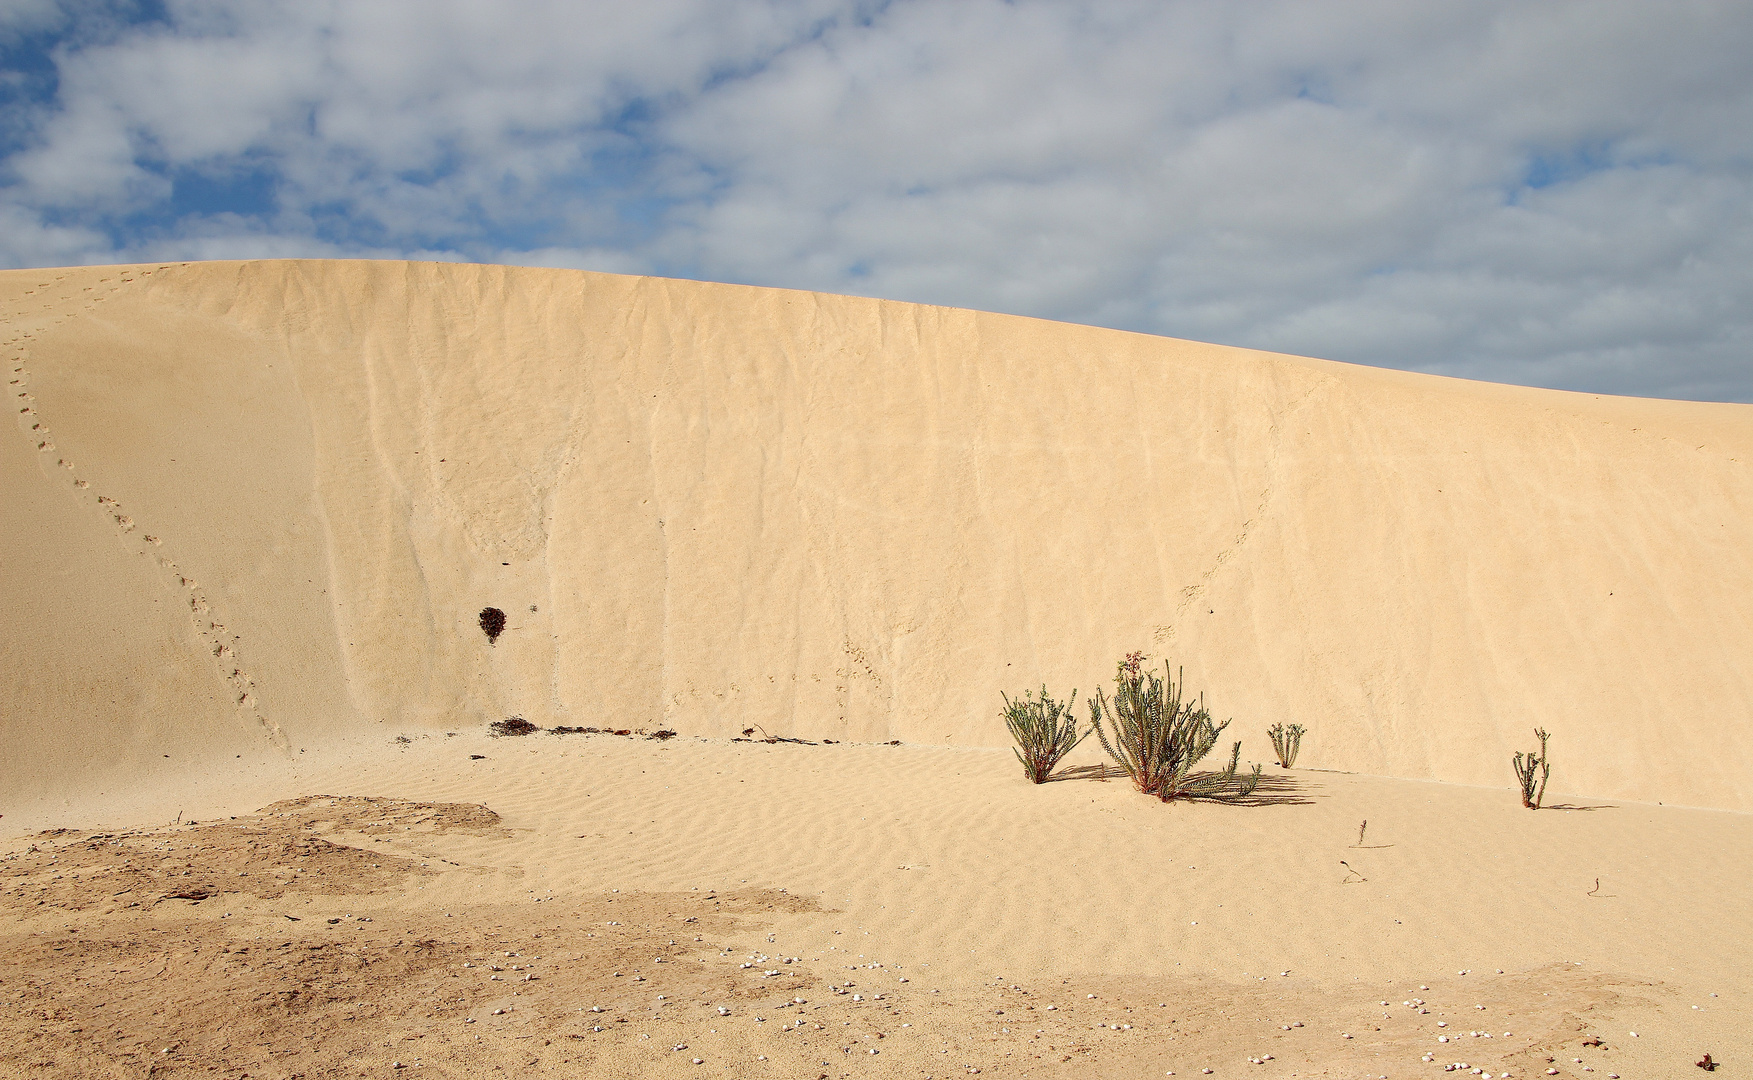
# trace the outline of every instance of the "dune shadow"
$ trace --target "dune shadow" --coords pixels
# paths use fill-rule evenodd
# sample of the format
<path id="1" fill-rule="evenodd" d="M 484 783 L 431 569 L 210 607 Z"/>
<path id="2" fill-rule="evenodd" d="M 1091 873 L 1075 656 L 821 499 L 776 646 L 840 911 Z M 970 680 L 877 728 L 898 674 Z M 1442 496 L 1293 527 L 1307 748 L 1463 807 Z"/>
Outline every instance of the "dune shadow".
<path id="1" fill-rule="evenodd" d="M 1235 791 L 1220 791 L 1208 794 L 1185 796 L 1189 800 L 1243 806 L 1270 806 L 1313 805 L 1314 799 L 1302 790 L 1294 776 L 1283 774 L 1262 774 L 1256 787 L 1252 792 L 1245 795 Z"/>
<path id="2" fill-rule="evenodd" d="M 1314 800 L 1299 787 L 1294 776 L 1282 774 L 1263 774 L 1253 792 L 1244 795 L 1236 791 L 1220 791 L 1203 794 L 1180 796 L 1186 800 L 1246 806 L 1312 805 Z M 1047 783 L 1081 780 L 1127 779 L 1126 771 L 1115 765 L 1095 764 L 1068 768 L 1057 771 L 1046 779 Z"/>
<path id="3" fill-rule="evenodd" d="M 1101 780 L 1126 776 L 1125 770 L 1104 764 L 1089 765 L 1069 767 L 1059 770 L 1048 776 L 1044 782 L 1049 783 L 1076 780 Z"/>

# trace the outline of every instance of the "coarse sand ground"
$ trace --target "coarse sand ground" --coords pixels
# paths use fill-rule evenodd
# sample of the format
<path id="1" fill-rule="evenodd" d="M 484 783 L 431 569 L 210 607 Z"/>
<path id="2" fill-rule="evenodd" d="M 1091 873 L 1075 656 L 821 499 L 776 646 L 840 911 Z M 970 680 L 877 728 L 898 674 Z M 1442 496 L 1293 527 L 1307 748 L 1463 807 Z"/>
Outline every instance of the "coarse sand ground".
<path id="1" fill-rule="evenodd" d="M 1161 802 L 1134 792 L 1124 777 L 1096 779 L 1082 750 L 1072 779 L 1031 786 L 1006 750 L 544 734 L 502 739 L 467 730 L 337 745 L 217 782 L 198 776 L 89 803 L 27 808 L 0 864 L 0 1069 L 21 1077 L 666 1076 L 808 1077 L 1085 1076 L 1419 1077 L 1462 1063 L 1468 1075 L 1654 1078 L 1692 1075 L 1706 1052 L 1733 1077 L 1751 1057 L 1747 880 L 1753 880 L 1753 821 L 1748 815 L 1571 798 L 1560 785 L 1538 813 L 1521 808 L 1514 792 L 1304 770 L 1274 771 L 1249 805 Z"/>

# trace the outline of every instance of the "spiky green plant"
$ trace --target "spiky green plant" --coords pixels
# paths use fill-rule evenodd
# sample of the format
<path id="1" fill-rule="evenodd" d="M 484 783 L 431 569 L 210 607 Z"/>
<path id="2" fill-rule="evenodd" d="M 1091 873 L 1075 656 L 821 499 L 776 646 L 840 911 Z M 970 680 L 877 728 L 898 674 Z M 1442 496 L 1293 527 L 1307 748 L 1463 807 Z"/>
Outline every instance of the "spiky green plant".
<path id="1" fill-rule="evenodd" d="M 1164 679 L 1142 670 L 1142 655 L 1132 654 L 1118 664 L 1115 695 L 1111 701 L 1098 689 L 1096 697 L 1089 700 L 1092 725 L 1104 749 L 1125 770 L 1139 791 L 1167 800 L 1189 796 L 1249 795 L 1258 784 L 1261 769 L 1257 764 L 1249 776 L 1237 778 L 1240 742 L 1235 743 L 1229 765 L 1219 773 L 1193 773 L 1193 767 L 1209 753 L 1230 721 L 1214 725 L 1202 695 L 1197 704 L 1184 700 L 1184 682 L 1177 682 L 1165 663 Z M 1107 727 L 1114 729 L 1111 742 Z"/>
<path id="2" fill-rule="evenodd" d="M 1300 740 L 1306 729 L 1300 724 L 1285 725 L 1280 722 L 1269 729 L 1268 734 L 1274 748 L 1280 766 L 1287 769 L 1291 768 L 1300 749 Z"/>
<path id="3" fill-rule="evenodd" d="M 1032 691 L 1027 691 L 1015 702 L 1001 691 L 1005 703 L 1003 714 L 1007 727 L 1017 745 L 1013 750 L 1030 780 L 1037 784 L 1045 782 L 1059 761 L 1082 741 L 1090 732 L 1077 733 L 1078 724 L 1072 709 L 1077 693 L 1075 688 L 1066 703 L 1055 702 L 1043 684 L 1038 700 Z"/>
<path id="4" fill-rule="evenodd" d="M 1522 806 L 1535 810 L 1540 808 L 1550 768 L 1547 746 L 1549 734 L 1542 729 L 1536 728 L 1535 733 L 1540 742 L 1539 754 L 1517 752 L 1512 760 L 1521 788 Z M 1538 789 L 1536 789 L 1535 770 L 1539 770 Z"/>

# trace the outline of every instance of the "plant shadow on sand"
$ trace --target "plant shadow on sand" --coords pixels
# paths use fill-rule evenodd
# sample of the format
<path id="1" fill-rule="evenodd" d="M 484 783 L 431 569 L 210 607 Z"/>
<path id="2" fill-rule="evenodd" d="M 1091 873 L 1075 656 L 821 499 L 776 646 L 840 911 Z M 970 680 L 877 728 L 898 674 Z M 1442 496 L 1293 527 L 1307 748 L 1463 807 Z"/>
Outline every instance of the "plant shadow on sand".
<path id="1" fill-rule="evenodd" d="M 1234 792 L 1217 792 L 1210 794 L 1183 794 L 1175 800 L 1210 802 L 1246 806 L 1312 805 L 1315 799 L 1301 790 L 1294 776 L 1279 774 L 1263 774 L 1252 792 L 1245 795 Z M 1049 776 L 1044 782 L 1053 783 L 1065 781 L 1127 779 L 1127 773 L 1120 767 L 1100 763 L 1061 769 Z"/>

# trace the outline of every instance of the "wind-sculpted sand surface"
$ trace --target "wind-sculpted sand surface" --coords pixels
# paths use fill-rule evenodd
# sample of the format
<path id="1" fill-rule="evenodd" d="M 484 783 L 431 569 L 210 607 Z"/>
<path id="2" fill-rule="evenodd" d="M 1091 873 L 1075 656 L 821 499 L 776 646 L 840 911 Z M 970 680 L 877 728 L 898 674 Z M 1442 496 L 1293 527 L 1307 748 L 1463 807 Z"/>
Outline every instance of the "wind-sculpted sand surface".
<path id="1" fill-rule="evenodd" d="M 1628 400 L 1479 384 L 990 314 L 788 291 L 551 270 L 384 262 L 266 261 L 0 272 L 0 348 L 14 420 L 0 451 L 0 1075 L 30 1077 L 716 1076 L 802 1078 L 997 1076 L 1522 1077 L 1647 1080 L 1749 1069 L 1753 1007 L 1753 406 Z M 1087 741 L 1047 784 L 1029 785 L 1007 747 L 1000 692 L 1094 690 L 1136 651 L 1185 674 L 1250 762 L 1269 762 L 1268 726 L 1306 725 L 1301 759 L 1242 800 L 1163 803 L 1136 793 Z M 1520 807 L 1509 763 L 1551 732 L 1547 808 Z"/>
<path id="2" fill-rule="evenodd" d="M 1314 727 L 1304 762 L 1317 767 L 1493 786 L 1537 725 L 1550 731 L 1574 789 L 1603 797 L 1753 811 L 1753 406 L 1620 399 L 1474 383 L 1000 315 L 799 292 L 565 271 L 437 264 L 296 260 L 0 271 L 0 348 L 16 425 L 0 443 L 0 597 L 7 611 L 0 780 L 21 799 L 62 796 L 72 770 L 103 791 L 190 763 L 265 762 L 347 732 L 479 725 L 518 713 L 532 722 L 728 737 L 755 723 L 780 736 L 958 746 L 1003 746 L 999 691 L 1090 689 L 1135 649 L 1175 663 L 1265 761 L 1264 728 L 1281 720 Z M 506 615 L 492 638 L 478 620 L 489 607 Z"/>
<path id="3" fill-rule="evenodd" d="M 130 812 L 162 826 L 45 832 L 13 842 L 0 867 L 0 1063 L 19 1075 L 300 1077 L 414 1075 L 857 1077 L 1044 1076 L 1434 1077 L 1455 1063 L 1510 1077 L 1651 1078 L 1685 1075 L 1705 1052 L 1737 1069 L 1753 1052 L 1741 1021 L 1750 1005 L 1744 883 L 1753 872 L 1753 826 L 1744 815 L 1552 798 L 1558 808 L 1530 814 L 1507 792 L 1291 770 L 1256 805 L 1162 804 L 1092 775 L 1030 787 L 1007 753 L 930 748 L 536 735 L 499 739 L 468 732 L 308 756 L 268 787 L 401 793 L 290 798 L 232 817 L 225 785 L 138 791 Z"/>

